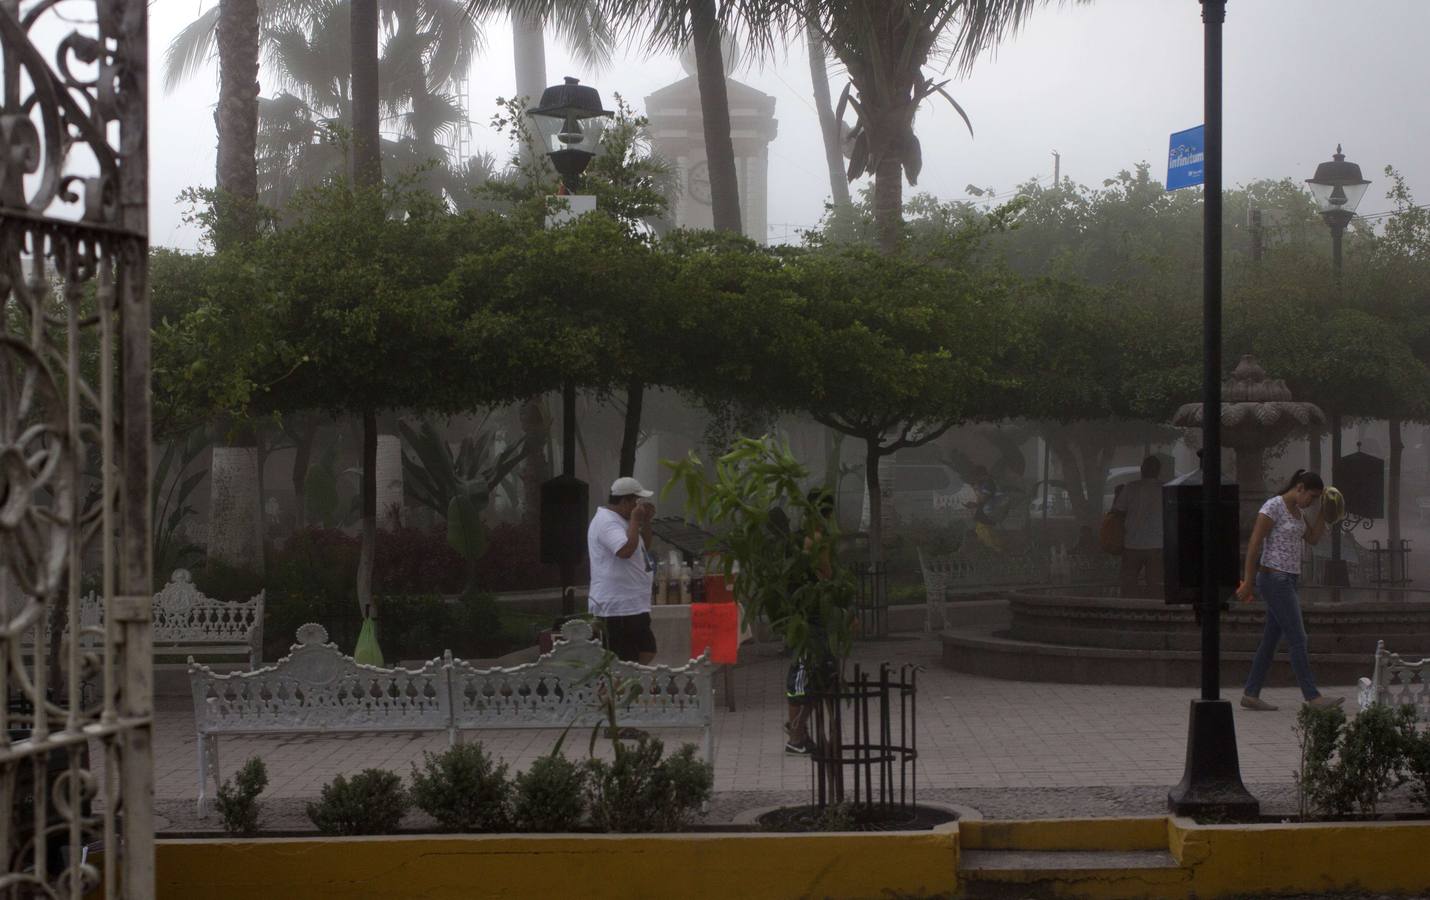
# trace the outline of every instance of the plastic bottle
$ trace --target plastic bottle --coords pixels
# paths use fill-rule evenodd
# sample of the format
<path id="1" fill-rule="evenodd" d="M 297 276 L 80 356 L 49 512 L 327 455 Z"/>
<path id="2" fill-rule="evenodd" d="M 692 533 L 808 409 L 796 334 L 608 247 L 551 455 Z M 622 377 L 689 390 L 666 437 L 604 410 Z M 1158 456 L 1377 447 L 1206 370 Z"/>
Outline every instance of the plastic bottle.
<path id="1" fill-rule="evenodd" d="M 654 579 L 655 589 L 655 597 L 654 604 L 659 605 L 665 605 L 669 603 L 669 570 L 666 562 L 662 561 L 656 564 L 656 570 Z"/>
<path id="2" fill-rule="evenodd" d="M 697 560 L 692 567 L 691 584 L 691 602 L 700 603 L 706 601 L 705 582 L 705 567 L 703 561 Z"/>

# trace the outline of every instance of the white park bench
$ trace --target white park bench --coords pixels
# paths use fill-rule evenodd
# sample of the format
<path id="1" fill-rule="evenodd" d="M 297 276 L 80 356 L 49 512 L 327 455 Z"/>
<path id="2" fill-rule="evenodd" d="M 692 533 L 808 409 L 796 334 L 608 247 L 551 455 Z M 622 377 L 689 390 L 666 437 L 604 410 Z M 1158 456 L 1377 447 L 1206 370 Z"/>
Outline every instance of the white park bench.
<path id="1" fill-rule="evenodd" d="M 1359 679 L 1358 705 L 1362 711 L 1374 704 L 1396 707 L 1407 704 L 1414 706 L 1421 721 L 1430 720 L 1430 658 L 1410 661 L 1386 650 L 1384 642 L 1379 641 L 1377 647 L 1372 677 Z"/>
<path id="2" fill-rule="evenodd" d="M 616 721 L 620 726 L 702 728 L 704 757 L 713 764 L 713 666 L 706 655 L 681 667 L 639 665 L 611 659 L 608 678 L 597 676 L 607 657 L 586 621 L 567 621 L 552 651 L 531 663 L 509 668 L 478 668 L 447 653 L 414 669 L 376 667 L 360 664 L 328 642 L 326 630 L 314 623 L 302 626 L 289 656 L 256 671 L 220 674 L 192 660 L 189 667 L 198 751 L 198 808 L 204 814 L 210 784 L 221 785 L 218 739 L 223 735 L 315 733 L 447 732 L 450 747 L 468 730 L 531 728 L 561 729 L 573 724 L 595 726 L 604 720 L 603 693 L 611 683 L 619 702 Z"/>
<path id="3" fill-rule="evenodd" d="M 196 588 L 188 571 L 179 568 L 173 572 L 169 583 L 153 597 L 151 609 L 153 652 L 154 657 L 203 658 L 244 657 L 252 669 L 261 665 L 265 592 L 260 593 L 246 601 L 224 601 L 207 597 Z M 88 649 L 102 645 L 104 638 L 104 600 L 92 591 L 79 599 L 80 645 Z M 159 668 L 183 668 L 184 662 L 155 665 Z M 26 645 L 32 644 L 32 636 L 27 635 Z"/>

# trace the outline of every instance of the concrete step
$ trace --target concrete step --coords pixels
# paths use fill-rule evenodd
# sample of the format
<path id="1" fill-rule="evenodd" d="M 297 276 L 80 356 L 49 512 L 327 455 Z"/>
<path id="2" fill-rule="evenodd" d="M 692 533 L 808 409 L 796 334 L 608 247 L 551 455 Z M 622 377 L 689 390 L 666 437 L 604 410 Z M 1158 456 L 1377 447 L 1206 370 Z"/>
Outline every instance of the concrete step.
<path id="1" fill-rule="evenodd" d="M 963 896 L 971 898 L 1020 898 L 1086 896 L 1111 897 L 1161 897 L 1182 895 L 1179 888 L 1190 883 L 1190 871 L 1182 868 L 1167 850 L 1098 851 L 1094 850 L 963 850 L 959 860 L 959 879 Z"/>

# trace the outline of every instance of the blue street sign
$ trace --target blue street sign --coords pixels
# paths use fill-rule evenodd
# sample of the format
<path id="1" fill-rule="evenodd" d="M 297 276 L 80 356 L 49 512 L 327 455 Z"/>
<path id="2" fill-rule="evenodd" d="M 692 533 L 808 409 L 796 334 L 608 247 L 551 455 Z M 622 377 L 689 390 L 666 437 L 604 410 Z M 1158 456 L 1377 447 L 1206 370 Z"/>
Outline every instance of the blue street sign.
<path id="1" fill-rule="evenodd" d="M 1199 125 L 1190 129 L 1174 133 L 1170 135 L 1166 190 L 1171 191 L 1204 183 L 1204 126 Z"/>

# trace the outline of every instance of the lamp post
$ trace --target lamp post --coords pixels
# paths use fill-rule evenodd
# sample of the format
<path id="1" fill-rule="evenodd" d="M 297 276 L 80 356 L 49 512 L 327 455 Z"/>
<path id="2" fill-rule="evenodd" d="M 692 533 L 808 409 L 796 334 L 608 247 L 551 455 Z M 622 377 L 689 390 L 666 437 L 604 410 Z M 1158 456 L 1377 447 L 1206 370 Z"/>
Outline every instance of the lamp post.
<path id="1" fill-rule="evenodd" d="M 527 111 L 536 118 L 544 138 L 548 143 L 548 155 L 568 192 L 574 194 L 579 190 L 581 176 L 595 155 L 594 148 L 598 141 L 599 130 L 592 128 L 583 129 L 582 122 L 612 116 L 614 112 L 602 108 L 599 92 L 593 87 L 579 84 L 579 79 L 567 75 L 563 83 L 544 89 L 539 105 Z"/>
<path id="2" fill-rule="evenodd" d="M 1370 182 L 1363 178 L 1359 165 L 1346 161 L 1339 143 L 1332 160 L 1318 165 L 1315 175 L 1306 182 L 1332 235 L 1333 267 L 1336 300 L 1339 301 L 1342 276 L 1342 245 L 1345 228 L 1353 220 L 1356 209 Z M 1349 586 L 1347 567 L 1342 557 L 1341 528 L 1332 528 L 1332 556 L 1325 573 L 1326 583 L 1336 588 Z M 1330 412 L 1332 484 L 1337 481 L 1341 457 L 1342 441 L 1340 413 L 1333 406 Z"/>
<path id="3" fill-rule="evenodd" d="M 589 487 L 575 475 L 576 385 L 573 377 L 563 379 L 562 394 L 563 423 L 562 440 L 563 449 L 562 474 L 541 485 L 541 561 L 561 566 L 563 615 L 575 614 L 575 572 L 586 554 L 586 521 L 589 510 Z M 539 105 L 527 111 L 535 118 L 548 149 L 548 155 L 562 180 L 562 193 L 568 196 L 574 212 L 594 210 L 594 197 L 583 204 L 576 203 L 582 175 L 594 156 L 600 130 L 581 124 L 614 114 L 603 108 L 598 91 L 568 76 L 563 83 L 544 89 Z M 548 227 L 555 222 L 548 218 Z"/>
<path id="4" fill-rule="evenodd" d="M 1223 563 L 1219 549 L 1220 506 L 1222 499 L 1221 454 L 1221 361 L 1222 265 L 1221 242 L 1222 192 L 1222 27 L 1226 11 L 1226 0 L 1201 0 L 1204 29 L 1204 338 L 1203 431 L 1200 602 L 1202 683 L 1201 698 L 1191 701 L 1187 749 L 1183 780 L 1168 792 L 1169 808 L 1179 815 L 1212 814 L 1242 819 L 1256 816 L 1260 803 L 1248 792 L 1241 781 L 1232 707 L 1220 694 L 1219 619 L 1223 595 L 1219 576 Z"/>

